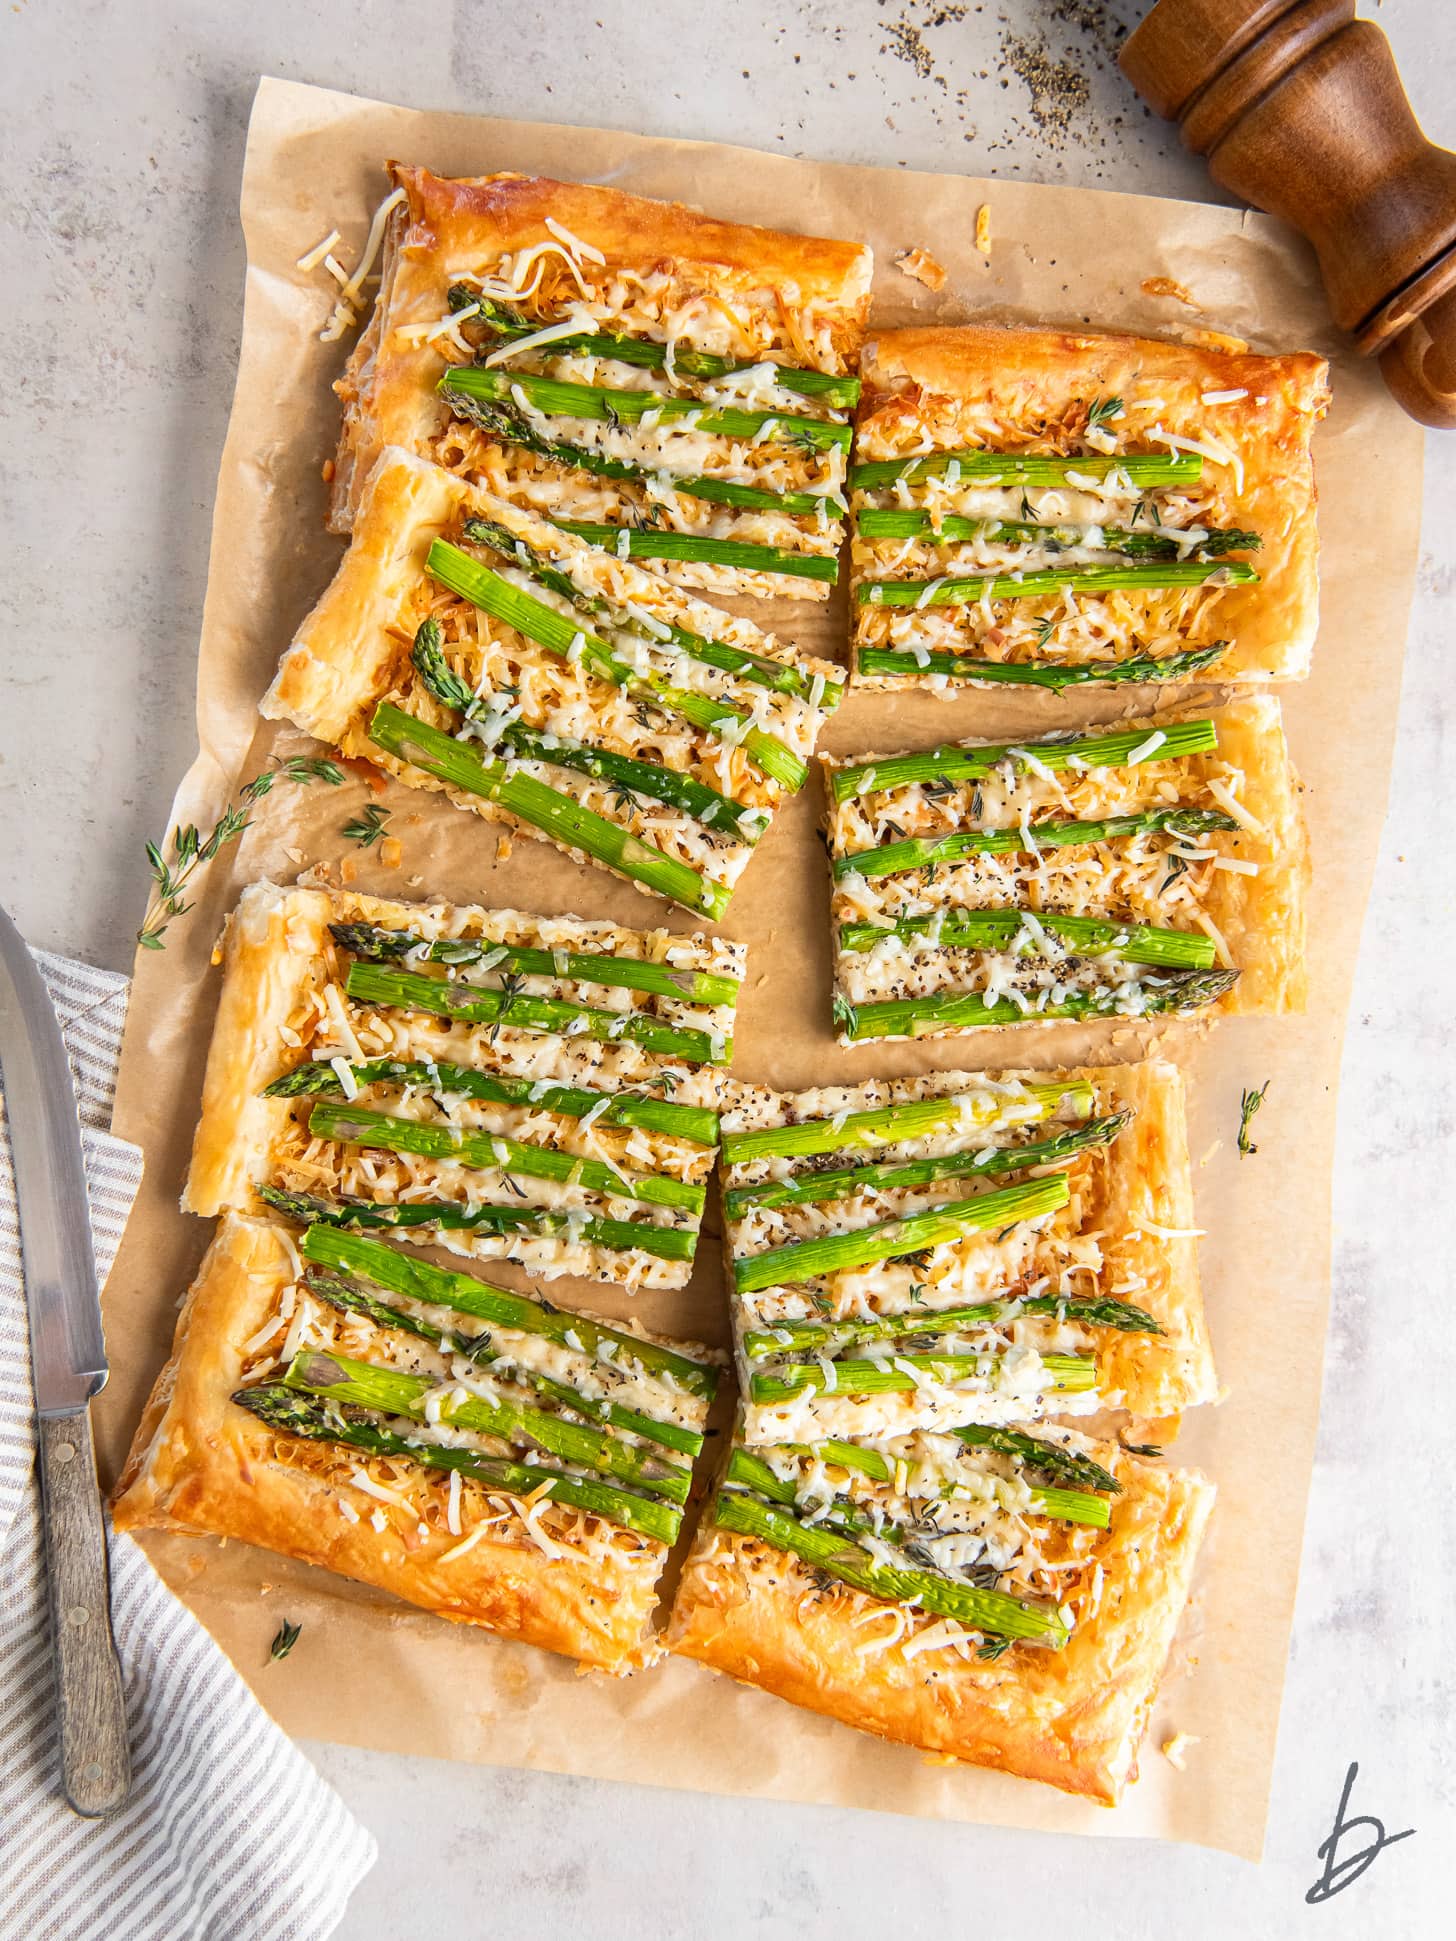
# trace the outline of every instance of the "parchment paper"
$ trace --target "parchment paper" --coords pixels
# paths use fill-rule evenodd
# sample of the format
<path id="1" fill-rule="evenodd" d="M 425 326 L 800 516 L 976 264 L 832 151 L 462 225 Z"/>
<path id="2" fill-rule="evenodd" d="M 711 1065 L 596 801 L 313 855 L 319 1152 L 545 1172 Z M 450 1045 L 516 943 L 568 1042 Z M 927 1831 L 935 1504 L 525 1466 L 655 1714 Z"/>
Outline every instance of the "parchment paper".
<path id="1" fill-rule="evenodd" d="M 175 817 L 209 827 L 235 784 L 300 738 L 258 726 L 255 704 L 295 626 L 332 571 L 340 545 L 323 534 L 323 468 L 338 431 L 331 382 L 345 348 L 318 342 L 333 287 L 294 261 L 336 223 L 354 261 L 392 156 L 460 175 L 510 168 L 612 183 L 750 221 L 869 240 L 878 259 L 875 322 L 990 317 L 1163 332 L 1213 326 L 1267 349 L 1317 348 L 1332 356 L 1334 407 L 1316 442 L 1324 547 L 1323 620 L 1312 681 L 1283 695 L 1316 856 L 1309 1017 L 1176 1027 L 1162 1037 L 1189 1068 L 1203 1274 L 1226 1401 L 1189 1419 L 1176 1454 L 1205 1466 L 1222 1491 L 1195 1601 L 1148 1735 L 1142 1780 L 1114 1813 L 997 1774 L 938 1766 L 675 1660 L 627 1682 L 579 1674 L 566 1661 L 407 1609 L 371 1591 L 241 1545 L 180 1538 L 150 1539 L 150 1555 L 291 1732 L 393 1750 L 643 1782 L 1048 1829 L 1184 1838 L 1254 1857 L 1260 1853 L 1315 1434 L 1328 1292 L 1330 1170 L 1343 1020 L 1386 795 L 1419 516 L 1422 437 L 1330 327 L 1310 254 L 1275 222 L 1218 208 L 1066 189 L 804 163 L 742 150 L 532 124 L 420 113 L 265 79 L 253 112 L 241 200 L 249 264 L 238 389 L 220 473 L 199 669 L 200 756 L 179 791 Z M 98 1408 L 103 1467 L 114 1476 L 209 1229 L 177 1211 L 217 991 L 212 942 L 243 881 L 348 857 L 363 888 L 691 928 L 691 921 L 534 841 L 497 863 L 495 830 L 440 800 L 392 786 L 385 798 L 404 858 L 393 872 L 340 834 L 366 794 L 354 780 L 343 789 L 278 787 L 160 954 L 141 953 L 121 1073 L 116 1130 L 146 1148 L 147 1178 L 105 1297 L 113 1376 Z M 734 1072 L 787 1088 L 907 1070 L 1135 1055 L 1139 1038 L 1064 1025 L 926 1045 L 836 1049 L 829 1034 L 827 890 L 811 786 L 763 842 L 724 927 L 751 945 Z M 1127 711 L 1129 696 L 1056 700 L 1007 694 L 854 698 L 835 717 L 826 746 L 841 754 L 974 734 L 1009 736 Z M 670 1330 L 727 1338 L 714 1239 L 706 1235 L 689 1292 L 637 1297 L 640 1316 Z M 771 624 L 816 652 L 843 652 L 844 612 L 778 602 Z M 1270 1080 L 1253 1159 L 1234 1153 L 1240 1088 Z M 951 273 L 936 296 L 893 269 L 894 252 L 928 246 Z M 634 1297 L 557 1282 L 551 1292 L 624 1315 Z M 267 1643 L 283 1614 L 304 1625 L 287 1663 L 268 1664 Z M 1181 1775 L 1156 1750 L 1174 1728 L 1198 1737 Z M 1140 292 L 1147 277 L 1175 278 L 1202 310 Z M 973 249 L 980 203 L 992 209 L 990 263 Z"/>

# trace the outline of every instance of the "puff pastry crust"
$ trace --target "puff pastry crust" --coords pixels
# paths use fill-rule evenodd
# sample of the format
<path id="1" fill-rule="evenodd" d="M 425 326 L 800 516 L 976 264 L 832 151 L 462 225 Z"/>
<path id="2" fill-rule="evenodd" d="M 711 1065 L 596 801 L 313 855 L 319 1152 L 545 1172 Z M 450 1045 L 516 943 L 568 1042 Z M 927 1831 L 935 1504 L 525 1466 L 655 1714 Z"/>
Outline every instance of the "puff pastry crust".
<path id="1" fill-rule="evenodd" d="M 869 302 L 872 253 L 862 245 L 723 222 L 676 204 L 643 199 L 608 188 L 506 174 L 454 181 L 393 162 L 389 172 L 407 200 L 395 211 L 386 241 L 379 303 L 338 387 L 345 413 L 335 476 L 332 524 L 346 532 L 357 516 L 368 476 L 386 446 L 403 445 L 528 506 L 581 519 L 631 523 L 649 507 L 670 528 L 833 555 L 838 527 L 825 533 L 815 520 L 734 509 L 598 478 L 523 454 L 454 421 L 435 390 L 448 364 L 470 361 L 472 346 L 459 328 L 431 329 L 449 316 L 446 296 L 460 278 L 482 280 L 516 312 L 544 325 L 563 313 L 582 316 L 587 327 L 694 346 L 734 358 L 765 359 L 837 373 L 854 372 Z M 678 561 L 663 569 L 676 582 L 723 591 L 825 597 L 822 582 Z M 542 346 L 553 374 L 591 382 L 620 383 L 615 364 L 604 379 L 591 368 L 565 367 Z"/>
<path id="2" fill-rule="evenodd" d="M 579 1512 L 548 1506 L 534 1537 L 518 1500 L 464 1477 L 455 1516 L 463 1535 L 450 1528 L 450 1478 L 409 1463 L 365 1455 L 341 1445 L 289 1438 L 231 1401 L 258 1349 L 250 1347 L 296 1279 L 296 1254 L 282 1230 L 267 1222 L 229 1214 L 222 1222 L 181 1311 L 172 1356 L 154 1386 L 117 1489 L 112 1518 L 120 1530 L 154 1529 L 232 1537 L 370 1584 L 434 1613 L 562 1653 L 609 1672 L 630 1672 L 660 1654 L 650 1627 L 666 1545 Z"/>
<path id="3" fill-rule="evenodd" d="M 666 1636 L 671 1651 L 847 1725 L 963 1762 L 998 1769 L 1113 1806 L 1136 1775 L 1139 1746 L 1187 1597 L 1198 1550 L 1214 1499 L 1213 1486 L 1195 1472 L 1164 1469 L 1107 1453 L 1124 1487 L 1113 1503 L 1110 1530 L 1096 1547 L 1099 1592 L 1088 1592 L 1070 1641 L 1059 1651 L 1018 1647 L 993 1663 L 924 1645 L 940 1621 L 816 1577 L 806 1565 L 758 1540 L 704 1522 L 683 1571 Z"/>
<path id="4" fill-rule="evenodd" d="M 1202 447 L 1205 462 L 1200 483 L 1110 499 L 1085 492 L 975 488 L 971 481 L 855 494 L 854 508 L 924 504 L 936 514 L 1147 529 L 1155 505 L 1160 522 L 1186 529 L 1256 532 L 1258 550 L 1233 549 L 1257 569 L 1258 582 L 1159 591 L 1078 592 L 917 610 L 856 605 L 856 647 L 958 652 L 991 661 L 1109 662 L 1229 644 L 1210 677 L 1245 684 L 1307 675 L 1317 621 L 1318 551 L 1310 438 L 1328 402 L 1325 361 L 1309 353 L 1273 356 L 1110 335 L 977 325 L 876 332 L 865 345 L 856 463 L 972 448 L 1027 455 L 1150 453 Z M 1000 543 L 930 545 L 856 534 L 853 582 L 1033 570 L 1028 555 Z M 859 679 L 878 688 L 942 681 L 919 670 L 871 672 L 860 666 Z M 1089 407 L 1119 405 L 1088 438 Z M 1035 560 L 1050 565 L 1085 557 L 1074 552 Z M 1094 534 L 1092 558 L 1107 563 Z"/>

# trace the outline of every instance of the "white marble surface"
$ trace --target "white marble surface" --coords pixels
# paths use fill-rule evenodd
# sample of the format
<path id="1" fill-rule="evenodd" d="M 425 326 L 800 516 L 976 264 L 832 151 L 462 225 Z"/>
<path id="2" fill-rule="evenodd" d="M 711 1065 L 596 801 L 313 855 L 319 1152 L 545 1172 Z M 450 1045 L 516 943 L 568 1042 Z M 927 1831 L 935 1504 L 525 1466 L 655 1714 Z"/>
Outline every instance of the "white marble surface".
<path id="1" fill-rule="evenodd" d="M 248 106 L 260 71 L 425 105 L 736 141 L 826 159 L 989 172 L 1163 194 L 1212 194 L 1205 176 L 1119 82 L 1106 51 L 1139 0 L 1003 0 L 1002 6 L 866 0 L 525 0 L 404 6 L 380 0 L 21 0 L 0 12 L 0 149 L 5 275 L 0 280 L 0 511 L 8 543 L 0 732 L 0 898 L 36 942 L 124 967 L 145 890 L 142 838 L 161 831 L 173 787 L 193 753 L 192 678 L 215 470 L 234 379 L 243 255 L 235 208 Z M 431 1931 L 535 1941 L 572 1927 L 589 1941 L 894 1936 L 1028 1932 L 1028 1907 L 1132 1941 L 1255 1935 L 1424 1937 L 1451 1930 L 1447 1861 L 1456 1797 L 1456 1585 L 1445 1464 L 1455 1452 L 1447 1165 L 1456 1095 L 1448 1014 L 1456 868 L 1432 810 L 1451 754 L 1446 616 L 1456 572 L 1456 436 L 1430 439 L 1420 588 L 1407 656 L 1400 747 L 1379 881 L 1366 925 L 1340 1111 L 1335 1302 L 1323 1421 L 1264 1866 L 1192 1850 L 1019 1835 L 827 1810 L 763 1805 L 313 1747 L 317 1762 L 379 1836 L 382 1857 L 340 1930 L 351 1941 L 390 1941 Z M 1430 132 L 1456 146 L 1456 10 L 1449 0 L 1390 0 L 1378 10 Z M 1418 1830 L 1328 1905 L 1305 1905 L 1348 1761 L 1362 1763 L 1353 1807 Z M 999 70 L 1006 41 L 1020 37 L 1089 73 L 1089 101 L 1059 141 L 1038 123 L 1024 82 Z M 932 72 L 918 72 L 895 22 L 919 24 Z"/>

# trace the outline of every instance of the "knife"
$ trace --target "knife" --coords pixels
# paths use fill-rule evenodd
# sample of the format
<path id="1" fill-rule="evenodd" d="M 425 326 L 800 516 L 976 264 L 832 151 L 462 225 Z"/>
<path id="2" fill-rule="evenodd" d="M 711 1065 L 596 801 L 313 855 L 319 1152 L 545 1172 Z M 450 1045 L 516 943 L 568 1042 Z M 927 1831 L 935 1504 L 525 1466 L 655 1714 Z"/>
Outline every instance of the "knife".
<path id="1" fill-rule="evenodd" d="M 0 908 L 0 1070 L 17 1197 L 33 1372 L 63 1788 L 70 1807 L 85 1817 L 104 1817 L 122 1806 L 130 1790 L 131 1770 L 122 1681 L 111 1625 L 109 1569 L 88 1402 L 108 1376 L 75 1095 L 59 1024 L 38 968 L 9 916 Z"/>

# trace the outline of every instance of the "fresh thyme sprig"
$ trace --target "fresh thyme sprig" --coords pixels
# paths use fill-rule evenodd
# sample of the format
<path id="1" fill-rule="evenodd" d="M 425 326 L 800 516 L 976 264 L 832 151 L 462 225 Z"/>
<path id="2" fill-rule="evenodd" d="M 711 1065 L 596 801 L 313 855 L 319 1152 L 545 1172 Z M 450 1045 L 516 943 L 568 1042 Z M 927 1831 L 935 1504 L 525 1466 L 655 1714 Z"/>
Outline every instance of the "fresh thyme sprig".
<path id="1" fill-rule="evenodd" d="M 259 773 L 240 789 L 237 802 L 230 803 L 205 839 L 193 824 L 174 827 L 169 840 L 170 858 L 156 842 L 147 841 L 146 850 L 154 887 L 136 942 L 151 951 L 166 948 L 162 938 L 171 921 L 186 914 L 193 906 L 185 894 L 197 871 L 250 827 L 252 805 L 266 795 L 280 778 L 301 785 L 316 781 L 338 787 L 346 779 L 339 765 L 323 757 L 290 757 Z"/>
<path id="2" fill-rule="evenodd" d="M 1240 1108 L 1240 1123 L 1237 1141 L 1237 1148 L 1241 1156 L 1250 1156 L 1258 1152 L 1258 1148 L 1250 1138 L 1251 1122 L 1263 1103 L 1271 1081 L 1266 1080 L 1262 1086 L 1256 1089 L 1246 1089 L 1242 1092 Z"/>
<path id="3" fill-rule="evenodd" d="M 342 827 L 342 834 L 360 846 L 366 848 L 372 846 L 384 832 L 392 811 L 371 804 L 365 807 L 359 817 L 350 820 Z"/>
<path id="4" fill-rule="evenodd" d="M 1117 418 L 1124 412 L 1123 400 L 1117 396 L 1095 398 L 1088 407 L 1087 430 L 1097 429 L 1109 421 Z"/>
<path id="5" fill-rule="evenodd" d="M 301 1633 L 302 1626 L 285 1620 L 272 1640 L 270 1648 L 270 1660 L 282 1660 L 291 1652 Z"/>

